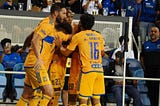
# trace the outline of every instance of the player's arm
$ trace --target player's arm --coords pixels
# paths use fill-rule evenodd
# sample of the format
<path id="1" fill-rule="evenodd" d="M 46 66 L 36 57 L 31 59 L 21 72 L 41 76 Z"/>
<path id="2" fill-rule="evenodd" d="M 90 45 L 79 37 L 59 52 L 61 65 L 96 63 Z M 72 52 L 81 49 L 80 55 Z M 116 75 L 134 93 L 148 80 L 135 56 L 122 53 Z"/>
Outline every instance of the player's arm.
<path id="1" fill-rule="evenodd" d="M 39 41 L 43 40 L 42 39 L 41 35 L 40 37 L 36 32 L 33 36 L 31 43 L 32 47 L 36 57 L 37 57 L 37 61 L 34 67 L 37 72 L 41 67 L 41 66 L 43 63 L 42 59 L 41 58 L 40 51 L 39 53 L 40 49 L 40 46 Z"/>
<path id="2" fill-rule="evenodd" d="M 109 58 L 108 54 L 106 54 L 104 50 L 104 46 L 105 42 L 103 38 L 101 40 L 101 53 L 102 57 L 107 58 Z M 102 36 L 102 35 L 101 34 L 101 36 Z"/>
<path id="3" fill-rule="evenodd" d="M 22 48 L 17 51 L 18 53 L 25 52 L 26 48 L 29 47 L 30 47 L 31 43 L 31 41 L 33 37 L 34 32 L 33 32 L 29 35 L 28 35 L 24 42 L 24 43 L 22 47 Z"/>
<path id="4" fill-rule="evenodd" d="M 4 54 L 4 50 L 0 56 L 0 63 L 2 63 L 5 53 Z"/>
<path id="5" fill-rule="evenodd" d="M 75 49 L 78 44 L 78 38 L 79 40 L 78 36 L 74 35 L 72 38 L 72 39 L 70 43 L 67 47 L 68 48 L 64 48 L 62 45 L 60 48 L 60 52 L 65 56 L 69 56 L 67 55 L 71 54 L 71 52 L 75 50 Z"/>
<path id="6" fill-rule="evenodd" d="M 109 58 L 108 54 L 105 53 L 103 49 L 101 52 L 102 57 L 107 58 Z"/>
<path id="7" fill-rule="evenodd" d="M 72 52 L 72 50 L 70 50 L 66 48 L 65 49 L 62 45 L 60 48 L 60 52 L 65 56 L 69 56 Z"/>
<path id="8" fill-rule="evenodd" d="M 29 35 L 28 35 L 24 42 L 24 44 L 22 48 L 25 52 L 26 48 L 30 46 L 31 45 L 31 41 L 33 37 L 34 32 L 33 32 Z"/>

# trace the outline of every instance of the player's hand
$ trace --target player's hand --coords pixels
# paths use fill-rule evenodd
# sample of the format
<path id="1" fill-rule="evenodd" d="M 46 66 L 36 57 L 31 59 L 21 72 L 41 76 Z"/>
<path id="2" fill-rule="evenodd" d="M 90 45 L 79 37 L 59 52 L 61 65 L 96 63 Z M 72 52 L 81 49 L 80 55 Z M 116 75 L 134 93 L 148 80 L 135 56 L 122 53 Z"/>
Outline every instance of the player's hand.
<path id="1" fill-rule="evenodd" d="M 17 50 L 17 53 L 22 53 L 26 51 L 22 48 L 21 48 Z"/>
<path id="2" fill-rule="evenodd" d="M 34 70 L 35 68 L 36 72 L 39 72 L 40 69 L 42 69 L 42 65 L 45 63 L 41 60 L 43 59 L 37 59 L 36 63 L 34 67 Z"/>

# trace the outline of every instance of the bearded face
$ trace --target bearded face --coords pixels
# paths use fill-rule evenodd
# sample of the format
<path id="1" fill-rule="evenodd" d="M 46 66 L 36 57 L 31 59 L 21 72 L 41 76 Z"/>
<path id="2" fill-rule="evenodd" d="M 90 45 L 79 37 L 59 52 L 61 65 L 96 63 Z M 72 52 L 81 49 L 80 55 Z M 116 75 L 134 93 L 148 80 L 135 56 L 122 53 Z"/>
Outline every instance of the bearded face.
<path id="1" fill-rule="evenodd" d="M 56 23 L 58 23 L 58 24 L 63 22 L 63 18 L 62 20 L 61 17 L 58 15 L 56 19 Z"/>
<path id="2" fill-rule="evenodd" d="M 59 12 L 56 18 L 56 23 L 63 23 L 65 21 L 66 17 L 66 9 L 64 8 L 60 11 Z"/>
<path id="3" fill-rule="evenodd" d="M 157 39 L 156 35 L 157 36 L 158 35 L 154 34 L 151 34 L 150 37 L 152 41 Z"/>
<path id="4" fill-rule="evenodd" d="M 159 29 L 156 27 L 152 27 L 150 33 L 150 37 L 151 41 L 157 41 L 159 38 Z"/>

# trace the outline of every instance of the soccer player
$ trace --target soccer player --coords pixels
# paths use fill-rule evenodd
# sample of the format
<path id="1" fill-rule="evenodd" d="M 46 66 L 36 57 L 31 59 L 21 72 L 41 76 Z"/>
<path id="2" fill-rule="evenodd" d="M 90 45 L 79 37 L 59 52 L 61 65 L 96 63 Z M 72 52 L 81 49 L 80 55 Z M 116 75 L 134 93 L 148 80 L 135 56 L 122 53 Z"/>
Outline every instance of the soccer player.
<path id="1" fill-rule="evenodd" d="M 66 65 L 67 57 L 61 54 L 58 49 L 57 49 L 54 54 L 52 60 L 49 70 L 50 75 L 50 79 L 52 83 L 54 91 L 54 97 L 50 102 L 48 106 L 58 106 L 58 102 L 60 95 L 60 93 L 63 88 L 65 75 L 66 73 Z M 60 25 L 57 26 L 60 27 L 55 29 L 58 29 L 61 33 L 61 31 L 65 33 L 66 35 L 67 36 L 68 36 L 67 34 L 72 34 L 72 26 L 67 22 L 64 23 Z M 63 42 L 63 45 L 65 46 L 69 43 L 67 42 Z"/>
<path id="2" fill-rule="evenodd" d="M 50 78 L 53 86 L 54 92 L 54 99 L 51 100 L 49 104 L 49 106 L 55 105 L 53 106 L 58 106 L 58 102 L 60 95 L 61 90 L 62 92 L 62 97 L 63 105 L 66 106 L 68 105 L 68 87 L 66 87 L 67 84 L 68 86 L 68 81 L 66 81 L 65 74 L 66 76 L 66 71 L 67 57 L 63 55 L 58 51 L 57 50 L 54 54 L 54 56 L 52 62 L 50 66 Z M 57 25 L 56 29 L 60 31 L 62 31 L 66 34 L 72 34 L 72 31 L 68 30 L 69 29 L 73 30 L 72 29 L 71 23 L 73 19 L 73 15 L 71 11 L 68 8 L 67 11 L 66 15 L 67 15 L 66 19 L 67 23 L 65 23 Z M 63 45 L 66 46 L 68 45 L 66 44 L 70 42 L 64 42 Z M 64 87 L 64 83 L 65 83 L 65 87 Z M 65 88 L 65 91 L 64 89 Z"/>
<path id="3" fill-rule="evenodd" d="M 67 56 L 78 47 L 80 55 L 80 60 L 82 64 L 81 69 L 79 84 L 79 100 L 80 106 L 87 106 L 87 101 L 89 97 L 92 97 L 93 103 L 94 106 L 101 106 L 100 101 L 100 95 L 105 93 L 104 86 L 104 78 L 102 64 L 102 56 L 105 55 L 104 50 L 104 41 L 101 34 L 95 31 L 91 30 L 94 24 L 94 16 L 89 14 L 85 14 L 81 15 L 79 24 L 82 31 L 73 36 L 71 41 L 69 45 L 65 49 L 62 45 L 60 49 L 60 50 L 63 55 Z"/>
<path id="4" fill-rule="evenodd" d="M 51 60 L 52 55 L 55 49 L 56 41 L 57 38 L 60 38 L 64 40 L 65 41 L 69 39 L 69 36 L 67 36 L 61 33 L 62 34 L 57 34 L 57 32 L 55 28 L 55 25 L 62 22 L 66 17 L 66 9 L 64 5 L 59 3 L 58 4 L 54 4 L 52 5 L 50 15 L 41 21 L 39 25 L 35 28 L 30 48 L 29 53 L 24 64 L 25 70 L 26 72 L 24 89 L 22 95 L 17 103 L 17 106 L 27 106 L 25 105 L 35 106 L 39 105 L 40 106 L 47 106 L 48 103 L 53 96 L 53 90 L 51 82 L 48 75 L 48 70 Z M 33 98 L 33 92 L 35 89 L 39 89 L 42 91 L 42 95 L 40 99 L 37 99 Z"/>

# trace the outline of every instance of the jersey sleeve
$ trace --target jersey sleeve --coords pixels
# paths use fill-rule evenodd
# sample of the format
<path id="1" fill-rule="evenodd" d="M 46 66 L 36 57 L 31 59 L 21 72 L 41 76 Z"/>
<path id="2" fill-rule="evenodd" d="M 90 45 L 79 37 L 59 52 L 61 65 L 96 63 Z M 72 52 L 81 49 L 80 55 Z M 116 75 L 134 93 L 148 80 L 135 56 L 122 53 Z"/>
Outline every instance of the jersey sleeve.
<path id="1" fill-rule="evenodd" d="M 74 51 L 77 45 L 78 45 L 78 41 L 79 39 L 77 34 L 73 36 L 71 41 L 69 45 L 68 44 L 67 49 Z"/>
<path id="2" fill-rule="evenodd" d="M 61 41 L 67 41 L 69 37 L 69 35 L 64 33 L 60 31 L 61 32 L 57 32 L 57 36 L 59 37 Z"/>
<path id="3" fill-rule="evenodd" d="M 49 24 L 42 24 L 38 26 L 35 28 L 35 33 L 42 37 L 43 38 L 44 38 L 52 32 L 50 31 L 54 29 L 52 28 L 51 28 Z"/>

